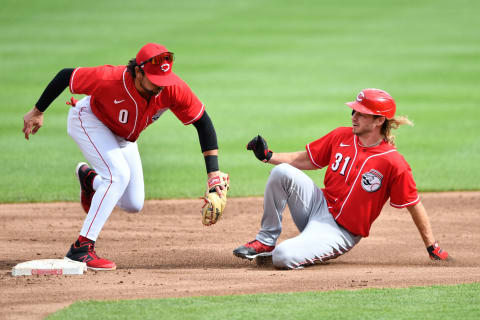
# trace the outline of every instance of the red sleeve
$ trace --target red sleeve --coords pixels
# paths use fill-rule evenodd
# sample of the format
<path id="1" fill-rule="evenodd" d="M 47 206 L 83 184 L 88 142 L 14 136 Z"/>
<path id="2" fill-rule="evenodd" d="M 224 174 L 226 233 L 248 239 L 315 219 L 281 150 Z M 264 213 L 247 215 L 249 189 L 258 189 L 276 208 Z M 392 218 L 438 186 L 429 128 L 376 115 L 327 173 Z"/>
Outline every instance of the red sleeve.
<path id="1" fill-rule="evenodd" d="M 185 82 L 181 81 L 179 83 L 173 86 L 167 87 L 169 92 L 169 97 L 171 101 L 171 105 L 170 109 L 181 122 L 185 125 L 190 124 L 201 118 L 204 112 L 205 108 L 201 101 L 200 101 Z"/>
<path id="2" fill-rule="evenodd" d="M 71 76 L 69 86 L 71 93 L 76 94 L 82 94 L 91 95 L 95 89 L 98 84 L 98 81 L 101 77 L 101 67 L 79 67 L 74 70 Z"/>
<path id="3" fill-rule="evenodd" d="M 313 164 L 319 168 L 322 168 L 328 165 L 330 160 L 331 154 L 331 149 L 332 141 L 335 135 L 335 130 L 334 130 L 321 138 L 310 143 L 306 145 L 306 150 L 308 154 L 310 160 Z"/>
<path id="4" fill-rule="evenodd" d="M 390 205 L 397 208 L 400 208 L 412 206 L 418 203 L 420 200 L 412 173 L 411 169 L 407 164 L 407 169 L 394 178 L 391 189 L 390 198 Z"/>

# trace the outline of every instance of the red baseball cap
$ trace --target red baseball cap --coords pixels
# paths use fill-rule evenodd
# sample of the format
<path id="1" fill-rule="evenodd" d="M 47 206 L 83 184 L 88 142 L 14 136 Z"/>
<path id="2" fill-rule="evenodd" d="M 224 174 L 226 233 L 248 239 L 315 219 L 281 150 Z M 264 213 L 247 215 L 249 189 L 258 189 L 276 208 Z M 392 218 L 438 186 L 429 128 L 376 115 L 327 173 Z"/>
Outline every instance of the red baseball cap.
<path id="1" fill-rule="evenodd" d="M 178 77 L 172 72 L 173 62 L 173 53 L 168 51 L 166 47 L 162 45 L 154 43 L 148 43 L 142 47 L 136 56 L 136 62 L 139 67 L 143 69 L 148 79 L 154 84 L 158 86 L 170 86 L 177 83 Z"/>
<path id="2" fill-rule="evenodd" d="M 384 116 L 388 119 L 392 119 L 394 117 L 396 109 L 396 105 L 394 99 L 386 92 L 382 90 L 373 88 L 369 88 L 361 91 L 357 96 L 356 101 L 345 103 L 352 109 L 361 113 Z"/>

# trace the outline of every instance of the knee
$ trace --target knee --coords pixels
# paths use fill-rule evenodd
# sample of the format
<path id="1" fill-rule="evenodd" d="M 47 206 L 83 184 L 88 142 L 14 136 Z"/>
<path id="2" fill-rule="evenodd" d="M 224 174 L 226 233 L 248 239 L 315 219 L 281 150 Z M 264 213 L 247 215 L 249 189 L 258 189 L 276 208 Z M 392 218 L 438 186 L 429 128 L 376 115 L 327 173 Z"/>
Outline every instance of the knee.
<path id="1" fill-rule="evenodd" d="M 123 209 L 129 213 L 138 213 L 142 210 L 144 205 L 144 201 L 143 200 L 139 200 L 131 203 L 129 203 L 129 205 L 123 208 Z"/>
<path id="2" fill-rule="evenodd" d="M 270 175 L 270 179 L 274 181 L 282 181 L 283 178 L 291 176 L 292 172 L 295 168 L 289 164 L 283 163 L 282 164 L 276 165 L 271 171 Z"/>
<path id="3" fill-rule="evenodd" d="M 111 179 L 107 179 L 111 183 L 114 188 L 119 190 L 123 192 L 126 188 L 128 185 L 130 181 L 130 172 L 127 168 L 127 170 L 120 170 L 113 172 L 112 173 Z M 106 179 L 105 178 L 102 177 L 102 179 Z"/>
<path id="4" fill-rule="evenodd" d="M 271 172 L 270 175 L 269 179 L 268 184 L 273 184 L 280 185 L 285 189 L 289 189 L 293 183 L 296 172 L 298 169 L 288 164 L 284 163 L 283 163 L 274 167 Z"/>

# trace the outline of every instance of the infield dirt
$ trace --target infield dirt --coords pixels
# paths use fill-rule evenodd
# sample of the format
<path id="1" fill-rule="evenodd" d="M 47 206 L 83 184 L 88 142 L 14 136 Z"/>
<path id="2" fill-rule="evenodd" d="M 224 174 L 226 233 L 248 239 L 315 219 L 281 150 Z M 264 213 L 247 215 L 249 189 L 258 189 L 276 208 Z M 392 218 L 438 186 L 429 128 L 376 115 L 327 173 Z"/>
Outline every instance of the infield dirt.
<path id="1" fill-rule="evenodd" d="M 0 318 L 13 319 L 40 319 L 78 300 L 106 300 L 262 293 L 325 290 L 418 286 L 480 282 L 480 252 L 477 245 L 480 241 L 480 192 L 453 192 L 449 193 L 423 193 L 421 197 L 430 217 L 436 238 L 455 260 L 447 263 L 438 263 L 430 261 L 419 235 L 406 209 L 398 210 L 386 205 L 378 220 L 373 225 L 370 237 L 362 240 L 351 252 L 327 263 L 295 271 L 278 270 L 269 264 L 260 266 L 252 262 L 234 257 L 231 250 L 248 241 L 253 240 L 259 227 L 262 209 L 262 198 L 230 198 L 223 218 L 215 226 L 205 227 L 201 224 L 200 211 L 201 200 L 171 200 L 147 201 L 141 213 L 131 214 L 118 210 L 113 212 L 98 239 L 96 249 L 99 256 L 114 260 L 119 268 L 115 271 L 101 272 L 89 271 L 81 276 L 41 276 L 11 277 L 11 268 L 18 263 L 35 259 L 62 258 L 77 236 L 85 216 L 79 203 L 17 204 L 0 204 L 1 219 L 0 255 Z M 284 216 L 284 228 L 280 241 L 298 234 L 287 209 Z"/>

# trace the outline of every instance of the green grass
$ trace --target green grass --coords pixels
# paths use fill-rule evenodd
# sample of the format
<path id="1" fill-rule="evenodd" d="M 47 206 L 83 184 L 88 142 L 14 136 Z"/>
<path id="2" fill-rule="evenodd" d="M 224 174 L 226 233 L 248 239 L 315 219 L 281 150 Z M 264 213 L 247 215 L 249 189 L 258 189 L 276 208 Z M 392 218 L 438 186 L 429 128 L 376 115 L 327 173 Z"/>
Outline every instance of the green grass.
<path id="1" fill-rule="evenodd" d="M 183 78 L 206 105 L 217 131 L 220 148 L 220 167 L 232 176 L 231 196 L 261 195 L 271 166 L 260 163 L 244 147 L 255 134 L 263 134 L 273 151 L 296 151 L 336 127 L 350 124 L 349 111 L 343 102 L 350 101 L 365 87 L 378 87 L 389 91 L 397 101 L 399 114 L 405 114 L 415 121 L 416 127 L 400 129 L 397 136 L 399 149 L 412 166 L 419 189 L 423 191 L 478 190 L 480 178 L 479 102 L 480 46 L 478 39 L 480 2 L 474 0 L 376 1 L 280 1 L 268 0 L 222 1 L 218 0 L 161 2 L 155 1 L 23 1 L 3 0 L 0 15 L 0 88 L 0 159 L 2 166 L 0 202 L 49 201 L 77 201 L 78 191 L 73 169 L 83 156 L 66 132 L 68 89 L 46 111 L 44 127 L 28 142 L 21 133 L 23 115 L 32 107 L 47 84 L 61 68 L 107 64 L 125 64 L 145 42 L 160 42 L 176 53 L 175 71 Z M 141 134 L 139 145 L 144 167 L 147 198 L 171 198 L 196 197 L 204 191 L 205 171 L 196 132 L 192 126 L 184 127 L 170 112 Z M 309 172 L 321 186 L 324 171 Z"/>
<path id="2" fill-rule="evenodd" d="M 314 292 L 225 296 L 207 297 L 178 298 L 118 301 L 89 301 L 77 302 L 66 308 L 51 315 L 47 319 L 180 319 L 188 320 L 213 319 L 248 319 L 252 320 L 285 319 L 433 319 L 478 319 L 480 315 L 480 283 L 451 286 L 416 287 L 404 289 L 369 289 L 352 291 Z"/>
<path id="3" fill-rule="evenodd" d="M 480 46 L 478 39 L 480 2 L 473 0 L 433 0 L 415 1 L 399 0 L 289 1 L 285 0 L 121 1 L 3 0 L 0 15 L 0 158 L 2 165 L 0 202 L 77 201 L 78 191 L 73 169 L 83 156 L 66 133 L 67 99 L 71 96 L 65 91 L 46 112 L 44 127 L 28 142 L 21 132 L 23 115 L 33 106 L 47 84 L 60 69 L 67 67 L 124 64 L 147 42 L 160 42 L 176 53 L 175 71 L 185 80 L 204 103 L 215 125 L 219 140 L 221 169 L 232 174 L 231 196 L 261 195 L 271 166 L 260 163 L 244 148 L 249 139 L 260 132 L 274 151 L 296 151 L 338 126 L 349 125 L 349 109 L 343 104 L 367 86 L 386 89 L 396 98 L 399 114 L 405 114 L 415 121 L 416 127 L 399 129 L 397 145 L 411 165 L 421 191 L 478 190 L 480 178 L 479 102 Z M 80 302 L 50 318 L 133 318 L 238 319 L 319 318 L 371 318 L 406 319 L 479 318 L 479 284 L 444 287 L 331 292 L 108 302 Z M 139 145 L 144 168 L 147 198 L 178 198 L 199 196 L 204 189 L 205 173 L 195 128 L 183 126 L 170 112 L 141 134 Z M 322 185 L 323 172 L 308 172 Z"/>

